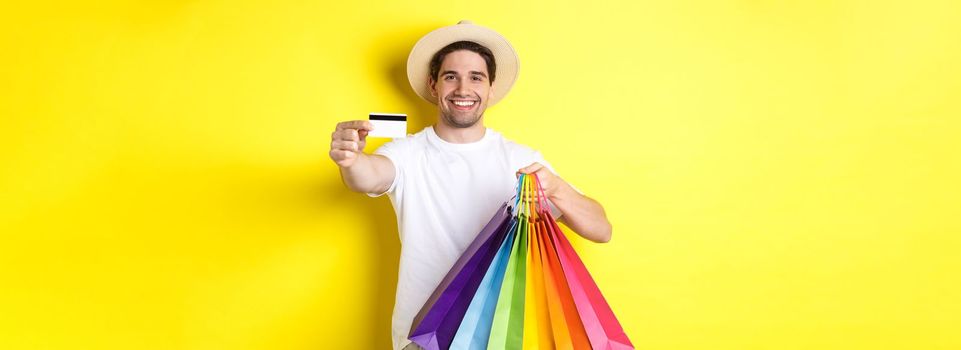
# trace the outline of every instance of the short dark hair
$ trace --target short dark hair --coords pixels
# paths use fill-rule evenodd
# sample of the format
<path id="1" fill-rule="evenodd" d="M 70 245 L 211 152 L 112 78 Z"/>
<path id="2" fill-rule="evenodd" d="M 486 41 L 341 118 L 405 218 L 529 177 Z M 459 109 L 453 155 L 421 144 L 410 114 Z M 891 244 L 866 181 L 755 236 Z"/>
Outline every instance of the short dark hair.
<path id="1" fill-rule="evenodd" d="M 474 52 L 478 54 L 485 60 L 487 67 L 490 82 L 493 83 L 495 79 L 496 65 L 493 53 L 486 47 L 473 41 L 457 41 L 444 47 L 434 54 L 429 64 L 429 72 L 435 83 L 438 79 L 440 67 L 447 54 L 461 50 L 466 50 Z"/>

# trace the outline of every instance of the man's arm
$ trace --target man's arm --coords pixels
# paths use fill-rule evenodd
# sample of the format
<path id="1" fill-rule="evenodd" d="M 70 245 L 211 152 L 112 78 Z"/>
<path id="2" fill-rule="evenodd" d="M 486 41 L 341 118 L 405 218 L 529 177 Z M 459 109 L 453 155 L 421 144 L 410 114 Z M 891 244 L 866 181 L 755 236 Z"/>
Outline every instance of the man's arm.
<path id="1" fill-rule="evenodd" d="M 350 190 L 363 193 L 382 193 L 388 189 L 394 179 L 395 171 L 393 163 L 385 157 L 380 155 L 370 155 L 363 153 L 366 142 L 366 136 L 373 127 L 368 121 L 358 120 L 338 123 L 336 128 L 332 135 L 331 149 L 329 153 L 330 157 L 339 167 L 343 181 Z"/>
<path id="2" fill-rule="evenodd" d="M 541 164 L 534 163 L 518 171 L 518 173 L 531 174 L 536 174 L 541 186 L 551 202 L 560 210 L 563 215 L 559 220 L 583 237 L 592 241 L 600 243 L 607 243 L 612 237 L 612 227 L 606 216 L 604 209 L 597 201 L 579 193 L 570 185 Z"/>

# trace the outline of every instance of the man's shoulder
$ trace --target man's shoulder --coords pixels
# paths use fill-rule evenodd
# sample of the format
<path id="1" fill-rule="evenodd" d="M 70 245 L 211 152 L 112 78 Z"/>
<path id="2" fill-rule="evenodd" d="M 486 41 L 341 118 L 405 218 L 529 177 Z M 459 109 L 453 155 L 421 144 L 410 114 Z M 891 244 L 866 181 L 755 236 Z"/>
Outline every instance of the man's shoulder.
<path id="1" fill-rule="evenodd" d="M 492 129 L 488 129 L 492 134 L 495 139 L 497 144 L 501 145 L 506 151 L 513 155 L 537 155 L 538 153 L 536 150 L 529 146 L 515 141 L 502 134 L 502 133 Z"/>

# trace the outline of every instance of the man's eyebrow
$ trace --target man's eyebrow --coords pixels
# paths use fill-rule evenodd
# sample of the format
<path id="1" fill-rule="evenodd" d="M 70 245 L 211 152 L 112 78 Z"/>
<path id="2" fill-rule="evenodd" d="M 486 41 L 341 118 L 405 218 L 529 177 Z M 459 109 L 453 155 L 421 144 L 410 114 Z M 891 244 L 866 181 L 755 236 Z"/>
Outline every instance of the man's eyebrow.
<path id="1" fill-rule="evenodd" d="M 473 74 L 477 74 L 482 76 L 486 78 L 487 76 L 487 74 L 481 71 L 471 71 L 468 73 Z M 450 70 L 446 71 L 445 71 L 440 74 L 442 76 L 449 74 L 453 74 L 457 75 L 458 72 Z"/>

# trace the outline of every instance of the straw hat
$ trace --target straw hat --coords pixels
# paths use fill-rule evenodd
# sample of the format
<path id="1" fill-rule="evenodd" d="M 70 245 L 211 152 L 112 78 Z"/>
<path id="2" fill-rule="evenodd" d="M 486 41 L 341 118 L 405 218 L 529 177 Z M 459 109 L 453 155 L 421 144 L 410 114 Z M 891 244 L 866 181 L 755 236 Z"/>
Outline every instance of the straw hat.
<path id="1" fill-rule="evenodd" d="M 501 100 L 510 90 L 517 78 L 519 66 L 519 59 L 513 48 L 505 38 L 496 32 L 488 28 L 476 25 L 467 20 L 461 20 L 458 24 L 439 28 L 425 35 L 413 47 L 408 58 L 407 67 L 407 74 L 411 86 L 418 95 L 429 102 L 437 105 L 437 99 L 431 95 L 427 82 L 429 74 L 429 63 L 434 54 L 447 45 L 459 41 L 473 41 L 490 49 L 493 54 L 496 65 L 496 76 L 493 83 L 494 95 L 487 106 L 492 106 Z"/>

